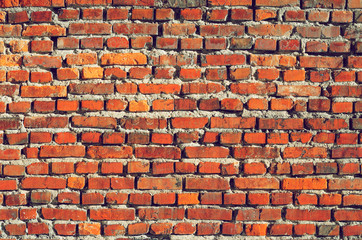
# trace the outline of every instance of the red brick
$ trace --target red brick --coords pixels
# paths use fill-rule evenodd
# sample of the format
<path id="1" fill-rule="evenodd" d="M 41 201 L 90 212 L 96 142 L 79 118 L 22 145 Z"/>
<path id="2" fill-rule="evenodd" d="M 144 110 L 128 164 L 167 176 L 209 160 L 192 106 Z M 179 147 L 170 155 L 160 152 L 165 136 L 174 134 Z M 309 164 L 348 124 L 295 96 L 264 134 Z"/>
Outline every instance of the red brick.
<path id="1" fill-rule="evenodd" d="M 362 189 L 362 183 L 361 179 L 333 179 L 329 181 L 328 185 L 328 189 L 334 190 L 337 189 L 356 190 Z"/>
<path id="2" fill-rule="evenodd" d="M 352 194 L 350 195 L 344 195 L 343 198 L 343 205 L 346 206 L 359 206 L 361 205 L 362 195 L 358 195 Z"/>
<path id="3" fill-rule="evenodd" d="M 266 134 L 264 133 L 245 133 L 244 136 L 244 142 L 248 144 L 265 144 L 266 142 Z"/>
<path id="4" fill-rule="evenodd" d="M 210 49 L 219 50 L 226 49 L 226 39 L 224 38 L 207 38 L 209 39 L 205 39 L 205 49 Z"/>
<path id="5" fill-rule="evenodd" d="M 340 205 L 342 202 L 342 196 L 339 194 L 323 194 L 319 199 L 319 204 L 322 205 Z"/>
<path id="6" fill-rule="evenodd" d="M 189 20 L 200 20 L 202 16 L 202 10 L 200 9 L 182 9 L 180 13 L 182 19 Z"/>
<path id="7" fill-rule="evenodd" d="M 66 180 L 62 178 L 50 177 L 27 177 L 23 179 L 21 183 L 21 188 L 26 189 L 64 189 L 66 186 Z"/>
<path id="8" fill-rule="evenodd" d="M 287 179 L 283 179 L 282 184 L 282 189 L 289 189 L 287 190 L 298 189 L 326 189 L 327 187 L 327 181 L 326 179 L 318 178 L 297 178 L 293 179 L 289 178 L 285 178 Z"/>
<path id="9" fill-rule="evenodd" d="M 17 145 L 26 144 L 28 141 L 27 133 L 14 133 L 12 134 L 6 134 L 6 137 L 8 144 L 13 145 Z M 16 112 L 15 110 L 14 112 Z"/>
<path id="10" fill-rule="evenodd" d="M 275 158 L 279 156 L 279 150 L 276 148 L 267 147 L 263 148 L 255 147 L 234 147 L 233 152 L 233 156 L 238 159 L 245 159 L 249 158 L 253 159 L 262 158 Z"/>
<path id="11" fill-rule="evenodd" d="M 299 51 L 300 49 L 300 41 L 296 39 L 291 39 L 289 40 L 280 40 L 279 43 L 279 50 L 284 51 Z"/>
<path id="12" fill-rule="evenodd" d="M 57 38 L 57 47 L 60 49 L 75 49 L 79 47 L 79 39 L 68 37 Z M 58 71 L 61 70 L 60 68 Z"/>
<path id="13" fill-rule="evenodd" d="M 330 130 L 334 130 L 346 128 L 348 127 L 348 123 L 343 119 L 329 119 L 315 118 L 313 119 L 306 119 L 306 126 L 311 129 Z"/>
<path id="14" fill-rule="evenodd" d="M 255 42 L 255 50 L 271 51 L 275 51 L 276 49 L 277 41 L 273 39 L 265 39 L 258 38 Z"/>
<path id="15" fill-rule="evenodd" d="M 165 174 L 169 174 L 174 173 L 174 163 L 170 162 L 154 162 L 152 165 L 152 174 L 157 175 Z"/>
<path id="16" fill-rule="evenodd" d="M 208 208 L 210 209 L 200 208 L 189 208 L 187 211 L 187 213 L 188 219 L 205 220 L 231 220 L 232 216 L 232 211 L 227 209 L 214 209 Z"/>
<path id="17" fill-rule="evenodd" d="M 46 204 L 51 202 L 52 198 L 51 193 L 49 192 L 32 192 L 31 195 L 31 202 L 33 203 L 42 204 Z"/>
<path id="18" fill-rule="evenodd" d="M 279 182 L 277 179 L 273 178 L 237 178 L 234 180 L 235 186 L 236 188 L 241 189 L 279 189 Z"/>
<path id="19" fill-rule="evenodd" d="M 185 147 L 185 153 L 188 158 L 224 158 L 228 157 L 229 153 L 229 150 L 225 148 L 217 147 Z"/>
<path id="20" fill-rule="evenodd" d="M 265 236 L 266 234 L 268 225 L 266 224 L 246 224 L 245 231 L 246 235 L 251 236 Z"/>
<path id="21" fill-rule="evenodd" d="M 106 194 L 106 202 L 109 204 L 127 204 L 128 200 L 128 194 L 126 193 L 118 193 L 110 192 Z"/>
<path id="22" fill-rule="evenodd" d="M 69 34 L 73 34 L 77 35 L 82 34 L 110 34 L 111 32 L 112 27 L 111 24 L 105 23 L 71 23 L 68 30 L 69 32 Z"/>
<path id="23" fill-rule="evenodd" d="M 172 9 L 168 9 L 164 8 L 166 9 L 156 9 L 156 20 L 172 20 L 174 17 L 174 11 Z"/>
<path id="24" fill-rule="evenodd" d="M 17 206 L 26 205 L 27 203 L 26 195 L 24 194 L 14 194 L 10 195 L 6 195 L 5 200 L 5 205 L 8 206 Z"/>
<path id="25" fill-rule="evenodd" d="M 289 192 L 282 192 L 278 193 L 272 193 L 271 196 L 271 203 L 274 205 L 284 205 L 291 204 L 293 201 L 293 194 Z"/>
<path id="26" fill-rule="evenodd" d="M 181 152 L 179 148 L 175 147 L 138 147 L 136 148 L 135 149 L 135 156 L 138 158 L 144 158 L 148 159 L 157 158 L 178 159 L 180 159 L 181 155 Z"/>
<path id="27" fill-rule="evenodd" d="M 180 193 L 178 194 L 177 195 L 177 204 L 180 205 L 194 205 L 199 204 L 199 193 Z"/>
<path id="28" fill-rule="evenodd" d="M 314 224 L 298 224 L 294 226 L 294 231 L 296 235 L 301 236 L 299 235 L 304 235 L 309 234 L 307 235 L 312 235 L 316 233 L 316 228 Z"/>
<path id="29" fill-rule="evenodd" d="M 153 223 L 152 225 L 151 223 L 150 232 L 154 235 L 170 235 L 172 231 L 172 228 L 173 224 L 171 223 Z"/>
<path id="30" fill-rule="evenodd" d="M 14 70 L 12 71 L 8 71 L 7 76 L 7 81 L 10 82 L 14 83 L 19 82 L 25 82 L 29 80 L 29 72 L 24 70 Z"/>
<path id="31" fill-rule="evenodd" d="M 251 118 L 232 117 L 227 117 L 223 118 L 217 117 L 212 117 L 211 119 L 211 123 L 210 127 L 213 128 L 252 128 L 255 126 L 256 122 L 256 118 L 250 117 Z"/>
<path id="32" fill-rule="evenodd" d="M 27 22 L 29 21 L 29 17 L 28 16 L 27 11 L 20 11 L 22 12 L 17 12 L 11 13 L 11 11 L 8 15 L 8 19 L 9 23 L 20 23 Z"/>
<path id="33" fill-rule="evenodd" d="M 138 189 L 166 189 L 164 190 L 170 189 L 168 190 L 175 189 L 180 189 L 182 188 L 182 184 L 181 179 L 177 178 L 150 178 L 140 177 L 138 181 Z"/>
<path id="34" fill-rule="evenodd" d="M 25 175 L 25 167 L 20 165 L 5 165 L 3 168 L 3 175 L 8 176 L 21 176 Z"/>
<path id="35" fill-rule="evenodd" d="M 239 173 L 239 164 L 237 163 L 231 163 L 229 164 L 222 164 L 221 167 L 221 174 L 224 175 L 235 175 Z"/>
<path id="36" fill-rule="evenodd" d="M 85 39 L 81 39 L 81 48 L 90 49 L 102 49 L 103 47 L 103 38 L 83 38 Z"/>
<path id="37" fill-rule="evenodd" d="M 230 48 L 233 49 L 251 49 L 253 45 L 253 43 L 252 38 L 232 38 L 230 44 Z M 244 30 L 239 29 L 240 32 L 242 33 Z M 210 29 L 208 30 L 212 32 L 213 29 Z M 219 31 L 220 33 L 220 30 L 216 32 L 216 36 Z M 212 35 L 214 34 L 209 34 Z"/>
<path id="38" fill-rule="evenodd" d="M 306 19 L 305 12 L 301 10 L 297 11 L 299 10 L 290 10 L 286 11 L 284 16 L 286 21 L 305 21 Z"/>
<path id="39" fill-rule="evenodd" d="M 83 19 L 92 20 L 102 20 L 103 18 L 103 10 L 101 9 L 83 9 L 82 12 L 82 17 Z"/>
<path id="40" fill-rule="evenodd" d="M 249 109 L 252 110 L 264 110 L 268 109 L 268 100 L 264 99 L 260 99 L 254 98 L 255 99 L 250 99 L 247 104 Z"/>
<path id="41" fill-rule="evenodd" d="M 312 22 L 327 22 L 329 19 L 329 12 L 325 11 L 323 11 L 311 10 L 313 11 L 309 12 L 308 16 L 308 20 Z"/>
<path id="42" fill-rule="evenodd" d="M 211 174 L 216 173 L 220 173 L 220 163 L 214 162 L 200 162 L 198 166 L 198 169 L 199 173 L 207 173 Z"/>
<path id="43" fill-rule="evenodd" d="M 132 9 L 132 20 L 153 20 L 154 14 L 154 13 L 153 9 Z"/>
<path id="44" fill-rule="evenodd" d="M 60 26 L 56 25 L 31 25 L 33 26 L 28 26 L 23 30 L 22 35 L 25 36 L 34 37 L 32 36 L 46 37 L 50 37 L 65 36 L 66 34 L 66 29 Z"/>
<path id="45" fill-rule="evenodd" d="M 46 208 L 42 208 L 41 212 L 43 216 L 44 220 L 45 219 L 53 220 L 51 219 L 60 220 L 68 220 L 81 221 L 85 221 L 87 217 L 86 211 L 80 210 L 62 209 Z"/>
<path id="46" fill-rule="evenodd" d="M 350 50 L 350 46 L 351 47 L 349 42 L 331 42 L 330 45 L 330 51 L 333 52 L 338 52 L 342 53 L 351 51 Z"/>
<path id="47" fill-rule="evenodd" d="M 79 10 L 71 9 L 61 9 L 58 15 L 58 19 L 61 20 L 72 20 L 79 19 Z"/>
<path id="48" fill-rule="evenodd" d="M 225 87 L 219 84 L 215 83 L 188 83 L 182 85 L 182 91 L 180 91 L 184 94 L 191 94 L 210 93 L 217 93 L 222 91 L 225 90 Z"/>
<path id="49" fill-rule="evenodd" d="M 117 23 L 113 25 L 113 31 L 118 34 L 123 34 L 127 35 L 132 34 L 141 35 L 139 34 L 157 35 L 158 33 L 158 24 L 146 23 Z"/>
<path id="50" fill-rule="evenodd" d="M 277 12 L 275 10 L 265 9 L 256 9 L 255 12 L 255 19 L 256 21 L 260 21 L 264 20 L 273 19 L 277 17 Z"/>
<path id="51" fill-rule="evenodd" d="M 107 236 L 123 235 L 126 232 L 125 227 L 119 224 L 114 224 L 112 225 L 108 225 L 104 226 L 103 231 L 104 231 L 104 235 Z"/>
<path id="52" fill-rule="evenodd" d="M 186 178 L 186 183 L 185 188 L 187 189 L 191 189 L 196 190 L 194 189 L 214 190 L 225 190 L 230 189 L 230 188 L 228 180 L 224 179 L 216 178 Z"/>
<path id="53" fill-rule="evenodd" d="M 69 236 L 73 236 L 76 232 L 76 224 L 54 224 L 54 228 L 58 235 Z"/>
<path id="54" fill-rule="evenodd" d="M 331 163 L 317 163 L 316 166 L 316 173 L 337 173 L 337 163 L 333 163 L 333 162 Z"/>
<path id="55" fill-rule="evenodd" d="M 228 11 L 224 9 L 212 9 L 214 10 L 209 10 L 207 14 L 207 19 L 210 21 L 225 21 L 227 17 L 228 13 Z"/>
<path id="56" fill-rule="evenodd" d="M 176 201 L 176 194 L 174 193 L 158 193 L 153 196 L 153 204 L 160 205 L 173 205 Z"/>
<path id="57" fill-rule="evenodd" d="M 351 102 L 332 102 L 332 107 L 331 109 L 333 113 L 352 113 L 353 111 L 353 103 Z"/>
<path id="58" fill-rule="evenodd" d="M 357 236 L 361 235 L 362 231 L 362 226 L 360 225 L 345 225 L 347 226 L 343 226 L 343 235 L 346 236 Z"/>
<path id="59" fill-rule="evenodd" d="M 115 9 L 108 9 L 107 12 L 107 20 L 123 20 L 128 18 L 128 9 L 119 9 L 113 8 Z"/>
<path id="60" fill-rule="evenodd" d="M 6 226 L 5 224 L 5 229 L 8 234 L 12 236 L 25 235 L 26 229 L 26 224 L 7 224 Z"/>
<path id="61" fill-rule="evenodd" d="M 289 174 L 290 172 L 290 163 L 286 162 L 282 163 L 272 163 L 269 169 L 269 172 L 272 174 Z"/>
<path id="62" fill-rule="evenodd" d="M 46 163 L 32 163 L 27 166 L 27 173 L 33 175 L 33 174 L 40 175 L 44 175 L 48 174 L 49 170 L 48 169 L 48 164 Z"/>
<path id="63" fill-rule="evenodd" d="M 171 94 L 178 94 L 180 91 L 181 86 L 176 84 L 139 84 L 139 92 L 140 92 L 144 94 L 158 94 L 162 93 Z M 168 73 L 166 74 L 173 74 L 171 70 L 171 73 L 168 68 L 164 70 Z"/>
<path id="64" fill-rule="evenodd" d="M 129 199 L 129 203 L 133 205 L 151 205 L 151 195 L 147 193 L 131 193 Z"/>
<path id="65" fill-rule="evenodd" d="M 268 205 L 269 203 L 269 194 L 267 193 L 249 193 L 248 196 L 248 203 L 252 205 Z"/>
<path id="66" fill-rule="evenodd" d="M 244 205 L 246 202 L 246 194 L 244 193 L 225 193 L 224 196 L 224 204 L 229 205 Z"/>
<path id="67" fill-rule="evenodd" d="M 183 219 L 185 216 L 185 209 L 179 208 L 139 208 L 139 218 L 142 220 L 154 220 L 158 219 L 179 220 Z"/>
<path id="68" fill-rule="evenodd" d="M 361 210 L 338 210 L 334 212 L 334 218 L 338 221 L 358 221 L 358 218 L 359 220 L 361 214 Z"/>
<path id="69" fill-rule="evenodd" d="M 67 184 L 68 188 L 75 189 L 83 189 L 85 185 L 85 178 L 83 177 L 68 177 L 67 182 Z"/>
<path id="70" fill-rule="evenodd" d="M 214 235 L 219 233 L 220 231 L 220 223 L 210 223 L 204 222 L 202 223 L 198 223 L 197 226 L 197 235 Z"/>
<path id="71" fill-rule="evenodd" d="M 107 40 L 107 46 L 112 49 L 125 48 L 129 48 L 129 40 L 127 38 L 123 37 L 112 37 L 108 39 Z M 103 46 L 98 46 L 101 47 Z"/>
<path id="72" fill-rule="evenodd" d="M 175 225 L 173 230 L 174 234 L 180 235 L 189 234 L 194 234 L 196 232 L 196 228 L 194 227 L 192 223 L 180 222 L 182 223 L 178 223 Z"/>
<path id="73" fill-rule="evenodd" d="M 150 170 L 150 164 L 147 162 L 136 161 L 134 162 L 129 162 L 127 165 L 128 170 L 126 171 L 129 173 L 148 173 Z"/>
<path id="74" fill-rule="evenodd" d="M 13 85 L 1 85 L 0 90 L 0 94 L 6 96 L 14 96 L 15 94 L 19 94 L 19 86 Z"/>
<path id="75" fill-rule="evenodd" d="M 340 133 L 337 138 L 336 141 L 337 144 L 357 144 L 358 140 L 358 135 L 354 133 Z"/>
<path id="76" fill-rule="evenodd" d="M 286 215 L 286 219 L 294 221 L 296 220 L 319 221 L 326 221 L 330 220 L 331 216 L 331 214 L 330 210 L 309 210 L 291 209 L 287 209 Z"/>
<path id="77" fill-rule="evenodd" d="M 18 209 L 1 209 L 0 211 L 1 215 L 0 213 L 0 218 L 1 220 L 5 220 L 16 219 L 18 216 Z"/>
<path id="78" fill-rule="evenodd" d="M 90 212 L 90 219 L 93 220 L 134 220 L 135 216 L 135 212 L 134 209 L 91 209 Z"/>
<path id="79" fill-rule="evenodd" d="M 311 68 L 315 67 L 322 68 L 339 68 L 343 65 L 342 62 L 342 58 L 336 57 L 326 57 L 306 56 L 301 56 L 300 59 L 300 66 L 306 68 Z"/>
<path id="80" fill-rule="evenodd" d="M 298 205 L 316 205 L 318 200 L 317 196 L 314 194 L 297 194 L 295 198 L 295 204 Z"/>
<path id="81" fill-rule="evenodd" d="M 149 229 L 149 224 L 143 223 L 136 223 L 132 224 L 129 224 L 128 227 L 128 234 L 131 235 L 139 235 L 148 233 Z"/>
<path id="82" fill-rule="evenodd" d="M 3 149 L 5 150 L 0 150 L 0 158 L 4 160 L 19 160 L 20 158 L 20 150 L 18 149 Z"/>
<path id="83" fill-rule="evenodd" d="M 361 94 L 362 89 L 354 86 L 345 86 L 341 85 L 343 86 L 330 86 L 328 89 L 327 87 L 328 93 L 326 93 L 326 95 L 335 96 L 343 96 L 347 97 L 349 96 L 351 97 L 360 96 Z"/>
<path id="84" fill-rule="evenodd" d="M 339 174 L 356 174 L 360 173 L 360 165 L 357 163 L 345 163 L 343 164 L 339 164 Z"/>
<path id="85" fill-rule="evenodd" d="M 28 223 L 27 226 L 28 230 L 28 234 L 47 234 L 49 233 L 49 229 L 47 224 L 45 223 Z"/>
<path id="86" fill-rule="evenodd" d="M 58 194 L 57 199 L 59 203 L 76 204 L 80 204 L 80 195 L 79 193 L 71 192 L 63 192 Z"/>
<path id="87" fill-rule="evenodd" d="M 83 193 L 82 196 L 82 204 L 85 205 L 94 205 L 103 204 L 104 202 L 104 196 L 102 194 L 98 193 Z"/>
<path id="88" fill-rule="evenodd" d="M 245 62 L 246 60 L 244 55 L 232 54 L 234 55 L 203 55 L 201 61 L 201 66 L 213 66 L 232 65 L 240 65 L 245 64 Z"/>
<path id="89" fill-rule="evenodd" d="M 274 83 L 239 83 L 237 84 L 231 84 L 230 89 L 232 93 L 243 95 L 250 95 L 254 94 L 259 95 L 268 95 L 275 94 L 276 90 L 276 87 Z"/>
<path id="90" fill-rule="evenodd" d="M 51 22 L 52 20 L 52 12 L 50 11 L 35 11 L 37 12 L 32 12 L 31 14 L 31 18 L 33 22 Z"/>
<path id="91" fill-rule="evenodd" d="M 191 163 L 183 162 L 176 162 L 175 165 L 175 169 L 176 173 L 192 173 L 196 172 L 196 168 L 195 164 Z"/>
<path id="92" fill-rule="evenodd" d="M 346 23 L 354 21 L 353 20 L 353 12 L 351 11 L 335 11 L 333 12 L 332 13 L 332 22 L 342 23 Z"/>
<path id="93" fill-rule="evenodd" d="M 36 83 L 47 83 L 52 81 L 53 79 L 52 73 L 50 72 L 31 72 L 31 76 L 30 81 Z"/>
<path id="94" fill-rule="evenodd" d="M 241 142 L 241 133 L 232 133 L 224 132 L 220 134 L 220 143 L 225 144 L 237 144 Z"/>
<path id="95" fill-rule="evenodd" d="M 264 163 L 258 162 L 254 162 L 256 163 L 246 163 L 242 166 L 244 166 L 244 173 L 248 175 L 254 174 L 252 175 L 259 174 L 265 174 L 266 172 L 266 168 Z"/>

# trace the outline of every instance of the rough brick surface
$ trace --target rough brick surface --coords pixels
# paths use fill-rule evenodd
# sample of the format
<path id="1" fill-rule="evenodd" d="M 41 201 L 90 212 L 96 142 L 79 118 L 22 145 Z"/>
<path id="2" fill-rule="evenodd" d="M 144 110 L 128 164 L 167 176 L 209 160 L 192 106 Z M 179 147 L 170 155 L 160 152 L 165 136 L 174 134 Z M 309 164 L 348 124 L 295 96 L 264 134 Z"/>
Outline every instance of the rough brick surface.
<path id="1" fill-rule="evenodd" d="M 0 0 L 0 239 L 107 239 L 111 240 L 140 239 L 358 239 L 362 236 L 362 33 L 362 0 Z"/>

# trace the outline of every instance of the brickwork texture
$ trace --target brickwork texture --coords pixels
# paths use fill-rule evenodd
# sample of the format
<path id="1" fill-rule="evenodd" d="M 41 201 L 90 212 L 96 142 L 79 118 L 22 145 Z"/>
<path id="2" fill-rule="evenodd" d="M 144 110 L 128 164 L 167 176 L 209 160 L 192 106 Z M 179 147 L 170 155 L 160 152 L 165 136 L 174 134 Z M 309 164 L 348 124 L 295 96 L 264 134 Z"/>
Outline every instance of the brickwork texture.
<path id="1" fill-rule="evenodd" d="M 0 0 L 0 239 L 241 239 L 359 239 L 362 235 L 362 167 L 362 99 L 362 0 Z"/>

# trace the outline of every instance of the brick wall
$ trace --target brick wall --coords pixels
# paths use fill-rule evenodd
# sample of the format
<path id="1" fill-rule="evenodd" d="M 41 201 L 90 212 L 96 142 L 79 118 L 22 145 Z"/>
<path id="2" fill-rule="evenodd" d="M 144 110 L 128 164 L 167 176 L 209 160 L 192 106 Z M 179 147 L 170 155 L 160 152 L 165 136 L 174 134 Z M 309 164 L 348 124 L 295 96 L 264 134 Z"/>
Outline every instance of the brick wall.
<path id="1" fill-rule="evenodd" d="M 362 0 L 51 0 L 0 0 L 0 239 L 89 239 L 142 239 L 155 237 L 162 239 L 202 239 L 207 236 L 211 239 L 262 236 L 278 239 L 282 236 L 307 239 L 328 237 L 356 239 L 362 235 L 362 180 L 361 176 L 362 142 L 362 100 L 362 40 Z"/>

